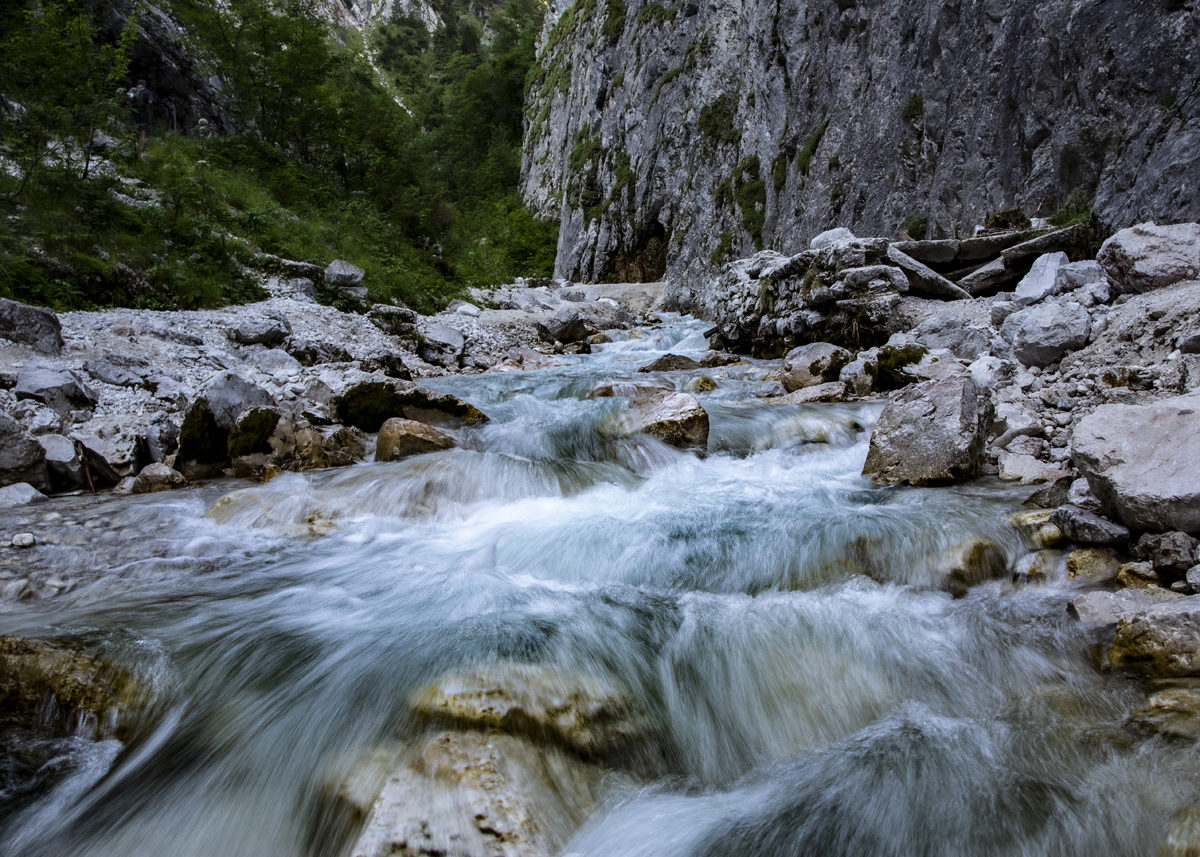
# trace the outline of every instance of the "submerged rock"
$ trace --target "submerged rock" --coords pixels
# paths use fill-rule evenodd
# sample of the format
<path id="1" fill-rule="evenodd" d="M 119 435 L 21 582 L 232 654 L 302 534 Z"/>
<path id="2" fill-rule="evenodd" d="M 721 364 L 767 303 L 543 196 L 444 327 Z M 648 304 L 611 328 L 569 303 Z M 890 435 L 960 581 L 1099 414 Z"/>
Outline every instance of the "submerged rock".
<path id="1" fill-rule="evenodd" d="M 452 448 L 456 445 L 454 439 L 437 428 L 418 422 L 401 418 L 390 418 L 380 428 L 376 445 L 376 460 L 382 462 L 393 461 L 409 456 L 439 451 Z"/>
<path id="2" fill-rule="evenodd" d="M 912 385 L 889 399 L 873 431 L 863 474 L 874 476 L 878 482 L 909 482 L 916 485 L 957 482 L 977 477 L 982 463 L 985 442 L 992 417 L 992 407 L 989 397 L 980 394 L 969 377 L 956 377 Z"/>
<path id="3" fill-rule="evenodd" d="M 619 413 L 621 434 L 647 433 L 677 448 L 706 450 L 709 431 L 709 421 L 707 413 L 695 398 L 689 394 L 667 391 L 661 391 L 644 398 L 627 403 Z"/>
<path id="4" fill-rule="evenodd" d="M 583 763 L 553 748 L 540 748 L 512 736 L 469 732 L 444 732 L 423 740 L 405 761 L 390 772 L 358 838 L 349 852 L 354 857 L 383 857 L 433 855 L 444 857 L 550 857 L 560 853 L 574 832 L 593 811 L 600 794 L 602 769 Z"/>
<path id="5" fill-rule="evenodd" d="M 692 370 L 700 368 L 700 363 L 686 356 L 668 353 L 645 365 L 636 370 L 641 373 L 654 372 L 662 372 L 684 370 Z"/>

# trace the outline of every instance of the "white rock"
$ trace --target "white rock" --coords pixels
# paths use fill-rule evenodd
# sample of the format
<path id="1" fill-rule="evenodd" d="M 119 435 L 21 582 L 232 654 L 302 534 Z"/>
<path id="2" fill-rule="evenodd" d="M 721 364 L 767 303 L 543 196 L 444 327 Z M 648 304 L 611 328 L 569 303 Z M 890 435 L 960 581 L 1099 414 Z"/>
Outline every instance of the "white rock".
<path id="1" fill-rule="evenodd" d="M 1200 277 L 1200 223 L 1187 223 L 1159 226 L 1151 221 L 1118 231 L 1103 243 L 1097 256 L 1097 260 L 1118 292 L 1144 292 L 1170 285 L 1181 281 Z"/>
<path id="2" fill-rule="evenodd" d="M 16 507 L 46 501 L 47 497 L 32 486 L 27 483 L 16 483 L 16 484 L 0 487 L 0 509 Z"/>
<path id="3" fill-rule="evenodd" d="M 855 240 L 856 236 L 848 229 L 843 227 L 839 227 L 821 233 L 814 237 L 810 242 L 810 249 L 815 250 L 820 250 L 842 242 Z"/>
<path id="4" fill-rule="evenodd" d="M 1023 307 L 1042 301 L 1056 292 L 1059 269 L 1069 262 L 1067 254 L 1060 252 L 1042 255 L 1036 260 L 1028 274 L 1017 284 L 1013 301 Z"/>

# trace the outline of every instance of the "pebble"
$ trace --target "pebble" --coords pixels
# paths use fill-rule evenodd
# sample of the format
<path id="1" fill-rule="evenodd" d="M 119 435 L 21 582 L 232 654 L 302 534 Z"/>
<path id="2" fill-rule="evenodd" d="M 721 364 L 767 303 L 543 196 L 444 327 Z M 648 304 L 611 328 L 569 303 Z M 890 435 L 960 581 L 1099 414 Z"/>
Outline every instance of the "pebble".
<path id="1" fill-rule="evenodd" d="M 35 537 L 32 533 L 21 533 L 14 536 L 11 541 L 12 546 L 19 548 L 27 548 L 32 547 L 38 543 Z"/>

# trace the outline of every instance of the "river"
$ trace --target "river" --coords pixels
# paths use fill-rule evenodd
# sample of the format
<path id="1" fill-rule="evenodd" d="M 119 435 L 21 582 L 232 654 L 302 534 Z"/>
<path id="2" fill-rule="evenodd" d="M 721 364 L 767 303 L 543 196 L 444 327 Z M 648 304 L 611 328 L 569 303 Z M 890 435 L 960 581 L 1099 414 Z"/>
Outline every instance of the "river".
<path id="1" fill-rule="evenodd" d="M 1155 855 L 1173 811 L 1197 797 L 1196 751 L 1132 735 L 1121 723 L 1144 696 L 1131 682 L 1097 668 L 1096 642 L 1064 609 L 1078 590 L 1061 574 L 1035 586 L 993 579 L 953 598 L 944 587 L 947 550 L 972 538 L 990 539 L 1012 561 L 1025 549 L 1006 520 L 1029 492 L 991 480 L 941 490 L 875 486 L 859 475 L 880 404 L 773 405 L 756 398 L 774 364 L 758 360 L 705 371 L 635 376 L 670 387 L 714 377 L 717 389 L 696 394 L 711 416 L 710 454 L 700 456 L 619 432 L 621 398 L 585 398 L 600 381 L 622 379 L 663 352 L 703 355 L 702 322 L 664 315 L 662 323 L 542 371 L 435 378 L 426 384 L 463 397 L 491 416 L 491 423 L 459 432 L 460 448 L 397 462 L 280 476 L 263 485 L 231 480 L 144 497 L 76 497 L 2 514 L 0 531 L 31 526 L 52 543 L 37 549 L 39 574 L 63 591 L 53 598 L 5 606 L 0 633 L 80 639 L 132 667 L 156 695 L 149 719 L 131 738 L 6 739 L 0 794 L 0 853 L 17 857 L 260 857 L 343 854 L 351 842 L 320 835 L 326 772 L 386 742 L 410 741 L 429 727 L 409 707 L 410 694 L 442 674 L 513 663 L 603 682 L 630 696 L 653 723 L 654 747 L 641 747 L 565 852 L 586 855 Z"/>

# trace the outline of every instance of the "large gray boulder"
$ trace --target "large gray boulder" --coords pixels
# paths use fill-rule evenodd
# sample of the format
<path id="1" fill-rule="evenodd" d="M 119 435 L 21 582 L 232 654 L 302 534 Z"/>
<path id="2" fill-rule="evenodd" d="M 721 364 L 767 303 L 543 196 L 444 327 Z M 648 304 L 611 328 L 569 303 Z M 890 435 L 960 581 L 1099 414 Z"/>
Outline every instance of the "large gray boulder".
<path id="1" fill-rule="evenodd" d="M 1070 261 L 1065 253 L 1060 252 L 1043 255 L 1037 258 L 1031 269 L 1016 286 L 1013 301 L 1023 307 L 1039 302 L 1055 294 L 1057 288 L 1059 269 Z"/>
<path id="2" fill-rule="evenodd" d="M 1117 290 L 1124 293 L 1149 291 L 1182 281 L 1200 277 L 1200 223 L 1186 223 L 1160 226 L 1150 221 L 1119 231 L 1103 243 L 1097 256 L 1097 260 Z"/>
<path id="3" fill-rule="evenodd" d="M 398 417 L 387 419 L 380 428 L 376 443 L 376 461 L 383 462 L 398 460 L 410 456 L 450 449 L 456 445 L 453 437 L 430 425 Z"/>
<path id="4" fill-rule="evenodd" d="M 418 347 L 418 354 L 427 362 L 449 368 L 457 368 L 465 347 L 465 336 L 454 328 L 439 323 L 429 322 L 422 327 L 422 339 Z"/>
<path id="5" fill-rule="evenodd" d="M 1130 533 L 1127 528 L 1086 510 L 1067 504 L 1056 509 L 1051 517 L 1051 522 L 1060 529 L 1069 540 L 1082 544 L 1113 545 L 1124 545 L 1129 541 Z"/>
<path id="6" fill-rule="evenodd" d="M 918 485 L 960 482 L 977 476 L 983 461 L 984 448 L 993 415 L 991 399 L 978 389 L 969 377 L 954 377 L 911 385 L 888 400 L 872 433 L 863 475 L 872 475 L 878 482 L 907 482 Z"/>
<path id="7" fill-rule="evenodd" d="M 709 419 L 707 413 L 695 398 L 689 394 L 666 391 L 661 391 L 644 398 L 627 403 L 619 413 L 619 433 L 624 434 L 647 433 L 671 445 L 684 449 L 706 449 L 709 431 Z"/>
<path id="8" fill-rule="evenodd" d="M 547 342 L 559 342 L 566 344 L 583 341 L 599 332 L 597 328 L 592 324 L 575 308 L 567 307 L 556 312 L 554 316 L 542 322 L 537 323 L 537 329 L 541 338 Z"/>
<path id="9" fill-rule="evenodd" d="M 45 405 L 65 417 L 73 410 L 93 410 L 98 402 L 96 395 L 74 371 L 63 368 L 34 365 L 23 368 L 18 375 L 17 382 L 13 390 L 18 400 L 32 400 Z"/>
<path id="10" fill-rule="evenodd" d="M 64 344 L 61 332 L 61 325 L 56 314 L 47 309 L 31 306 L 11 300 L 0 298 L 0 336 L 11 341 L 28 345 L 40 354 L 55 355 L 60 353 Z"/>
<path id="11" fill-rule="evenodd" d="M 941 313 L 922 322 L 912 333 L 915 339 L 929 349 L 945 348 L 950 350 L 955 356 L 968 361 L 973 361 L 989 348 L 989 338 L 986 332 L 969 324 L 959 316 L 952 313 Z"/>
<path id="12" fill-rule="evenodd" d="M 345 288 L 360 287 L 365 275 L 364 270 L 344 260 L 335 260 L 326 267 L 324 274 L 326 283 L 330 285 Z"/>
<path id="13" fill-rule="evenodd" d="M 1068 605 L 1068 609 L 1083 625 L 1091 630 L 1100 630 L 1114 628 L 1122 618 L 1142 612 L 1167 602 L 1182 599 L 1182 595 L 1165 590 L 1155 589 L 1126 589 L 1114 591 L 1092 591 L 1078 596 Z"/>
<path id="14" fill-rule="evenodd" d="M 1071 443 L 1072 461 L 1088 481 L 1092 493 L 1104 503 L 1109 512 L 1134 530 L 1200 532 L 1200 396 L 1192 395 L 1141 405 L 1103 405 L 1076 424 Z"/>
<path id="15" fill-rule="evenodd" d="M 853 356 L 848 350 L 827 342 L 813 342 L 794 348 L 784 357 L 780 371 L 780 380 L 786 391 L 790 393 L 803 388 L 837 380 L 844 365 L 850 362 Z"/>
<path id="16" fill-rule="evenodd" d="M 1087 343 L 1091 328 L 1090 316 L 1083 306 L 1075 302 L 1045 302 L 1011 314 L 1004 321 L 1001 327 L 1001 335 L 1012 344 L 1014 357 L 1026 366 L 1044 367 L 1060 361 L 1069 353 L 1084 347 Z"/>
<path id="17" fill-rule="evenodd" d="M 184 475 L 199 476 L 216 472 L 229 460 L 228 445 L 230 433 L 240 415 L 248 408 L 268 407 L 274 403 L 269 393 L 232 371 L 226 371 L 217 374 L 204 385 L 195 401 L 189 406 L 180 429 L 178 460 L 184 467 Z"/>
<path id="18" fill-rule="evenodd" d="M 1129 669 L 1156 677 L 1175 677 L 1200 675 L 1200 596 L 1192 596 L 1151 607 L 1143 612 L 1125 616 L 1119 620 L 1111 649 L 1107 657 L 1107 664 L 1112 667 Z"/>
<path id="19" fill-rule="evenodd" d="M 37 503 L 46 501 L 47 497 L 31 485 L 22 482 L 0 487 L 0 509 L 5 509 Z"/>
<path id="20" fill-rule="evenodd" d="M 0 412 L 0 486 L 26 482 L 42 492 L 50 490 L 44 450 L 37 440 L 27 434 L 17 422 L 6 413 Z"/>
<path id="21" fill-rule="evenodd" d="M 273 349 L 283 344 L 292 332 L 290 322 L 284 317 L 272 316 L 244 315 L 239 317 L 234 326 L 228 330 L 229 337 L 236 342 L 243 345 L 261 344 Z"/>

